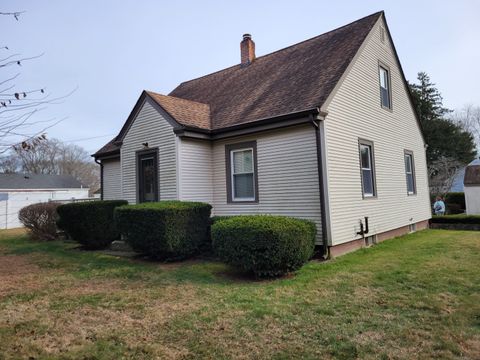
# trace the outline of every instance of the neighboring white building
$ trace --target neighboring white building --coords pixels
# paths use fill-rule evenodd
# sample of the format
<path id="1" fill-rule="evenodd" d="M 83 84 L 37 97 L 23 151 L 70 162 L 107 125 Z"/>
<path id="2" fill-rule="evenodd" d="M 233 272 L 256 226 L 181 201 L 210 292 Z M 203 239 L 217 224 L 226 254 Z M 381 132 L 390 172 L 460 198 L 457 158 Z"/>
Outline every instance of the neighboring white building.
<path id="1" fill-rule="evenodd" d="M 70 201 L 76 199 L 84 199 L 88 198 L 89 188 L 83 187 L 81 183 L 71 176 L 65 175 L 22 174 L 0 174 L 0 229 L 7 229 L 21 227 L 22 225 L 18 218 L 19 210 L 27 205 L 54 200 L 61 200 Z"/>
<path id="2" fill-rule="evenodd" d="M 431 216 L 424 139 L 407 84 L 383 12 L 379 12 L 324 34 L 267 55 L 255 57 L 255 46 L 249 34 L 245 34 L 241 45 L 241 63 L 223 70 L 182 83 L 167 96 L 144 91 L 118 135 L 93 155 L 101 165 L 103 199 L 124 199 L 132 203 L 173 199 L 203 201 L 213 205 L 213 215 L 274 214 L 310 219 L 317 224 L 318 234 L 317 243 L 330 251 L 333 256 L 353 250 L 367 244 L 428 227 L 428 220 Z"/>
<path id="3" fill-rule="evenodd" d="M 466 206 L 466 211 L 467 215 L 480 215 L 480 165 L 468 165 L 465 170 L 464 183 L 464 190 Z"/>

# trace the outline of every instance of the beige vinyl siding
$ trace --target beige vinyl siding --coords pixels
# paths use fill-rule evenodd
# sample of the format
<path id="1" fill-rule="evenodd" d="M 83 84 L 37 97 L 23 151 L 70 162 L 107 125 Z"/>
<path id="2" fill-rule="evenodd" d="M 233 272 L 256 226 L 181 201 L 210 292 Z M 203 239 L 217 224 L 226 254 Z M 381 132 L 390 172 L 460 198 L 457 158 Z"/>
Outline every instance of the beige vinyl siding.
<path id="1" fill-rule="evenodd" d="M 317 243 L 321 243 L 321 215 L 315 130 L 312 125 L 302 125 L 279 130 L 258 133 L 258 134 L 215 141 L 213 145 L 213 182 L 214 186 L 213 203 L 215 215 L 262 214 L 272 214 L 290 216 L 312 220 L 316 222 L 318 231 Z M 257 141 L 258 181 L 259 204 L 237 204 L 227 203 L 225 156 L 225 145 L 239 143 L 253 140 Z"/>
<path id="2" fill-rule="evenodd" d="M 379 20 L 356 60 L 327 108 L 328 115 L 325 121 L 326 134 L 328 184 L 331 224 L 331 236 L 333 245 L 356 239 L 359 228 L 358 221 L 365 216 L 369 217 L 370 231 L 369 236 L 430 218 L 430 210 L 428 184 L 424 143 L 410 103 L 406 89 L 388 37 L 383 45 L 380 39 L 380 25 L 384 20 Z M 362 192 L 358 142 L 359 138 L 374 142 L 374 154 L 377 198 L 373 199 L 362 199 Z M 382 108 L 380 102 L 379 77 L 379 61 L 390 69 L 392 110 Z M 408 196 L 404 160 L 404 150 L 410 150 L 414 153 L 417 194 Z"/>
<path id="3" fill-rule="evenodd" d="M 179 148 L 179 198 L 183 200 L 207 202 L 213 204 L 213 184 L 212 155 L 212 145 L 210 141 L 189 139 L 180 139 Z"/>
<path id="4" fill-rule="evenodd" d="M 160 114 L 147 100 L 140 109 L 135 119 L 125 135 L 121 149 L 122 186 L 123 194 L 123 198 L 131 203 L 135 203 L 137 195 L 136 178 L 136 151 L 143 149 L 143 143 L 148 142 L 149 148 L 159 148 L 159 196 L 160 200 L 171 200 L 177 198 L 176 151 L 176 137 L 170 124 L 166 119 L 164 114 Z"/>
<path id="5" fill-rule="evenodd" d="M 120 158 L 116 159 L 102 160 L 103 170 L 103 190 L 103 200 L 111 200 L 122 199 L 121 178 L 121 169 Z"/>

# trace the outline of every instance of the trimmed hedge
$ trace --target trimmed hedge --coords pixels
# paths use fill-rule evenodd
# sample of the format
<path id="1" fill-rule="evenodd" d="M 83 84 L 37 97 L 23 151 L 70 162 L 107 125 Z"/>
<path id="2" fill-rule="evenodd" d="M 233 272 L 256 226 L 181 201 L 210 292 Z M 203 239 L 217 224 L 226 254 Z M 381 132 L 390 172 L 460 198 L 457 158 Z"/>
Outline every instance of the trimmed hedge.
<path id="1" fill-rule="evenodd" d="M 280 216 L 261 215 L 227 217 L 215 222 L 211 228 L 212 243 L 215 253 L 226 262 L 245 271 L 252 272 L 258 277 L 268 277 L 279 276 L 298 269 L 314 254 L 316 227 L 311 221 Z"/>
<path id="2" fill-rule="evenodd" d="M 447 210 L 449 214 L 460 214 L 464 212 L 466 208 L 465 197 L 463 192 L 450 192 L 452 193 L 447 193 L 445 196 L 445 202 Z"/>
<path id="3" fill-rule="evenodd" d="M 433 216 L 430 221 L 432 223 L 459 224 L 480 224 L 480 215 L 467 215 L 460 214 L 456 215 Z"/>
<path id="4" fill-rule="evenodd" d="M 112 241 L 119 238 L 120 234 L 115 224 L 113 214 L 116 207 L 128 204 L 126 200 L 108 200 L 104 201 L 92 201 L 66 204 L 60 205 L 57 209 L 59 217 L 57 223 L 58 227 L 65 231 L 73 240 L 81 244 L 87 249 L 102 249 L 108 247 Z"/>
<path id="5" fill-rule="evenodd" d="M 123 206 L 115 210 L 115 219 L 121 234 L 125 236 L 126 242 L 136 251 L 157 259 L 172 259 L 185 258 L 198 252 L 208 241 L 208 230 L 210 222 L 211 205 L 199 202 L 169 201 L 160 201 L 160 202 Z"/>

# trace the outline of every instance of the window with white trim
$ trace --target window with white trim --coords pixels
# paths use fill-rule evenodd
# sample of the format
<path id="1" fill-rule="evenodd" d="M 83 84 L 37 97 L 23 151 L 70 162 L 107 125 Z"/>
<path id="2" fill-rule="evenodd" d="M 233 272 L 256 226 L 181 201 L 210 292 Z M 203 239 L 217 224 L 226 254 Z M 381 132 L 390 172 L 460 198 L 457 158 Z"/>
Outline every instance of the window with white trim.
<path id="1" fill-rule="evenodd" d="M 231 185 L 232 187 L 231 192 L 233 201 L 255 201 L 255 184 L 254 153 L 253 148 L 247 148 L 245 149 L 241 149 L 231 150 L 230 154 L 231 158 L 230 160 L 231 168 Z"/>
<path id="2" fill-rule="evenodd" d="M 407 187 L 407 192 L 410 196 L 416 193 L 415 185 L 414 168 L 413 153 L 406 150 L 404 154 L 405 166 L 406 181 Z"/>
<path id="3" fill-rule="evenodd" d="M 381 105 L 381 106 L 386 108 L 391 109 L 391 102 L 390 85 L 390 81 L 389 70 L 382 66 L 379 66 L 380 87 Z"/>
<path id="4" fill-rule="evenodd" d="M 373 197 L 376 195 L 375 182 L 374 161 L 373 156 L 373 143 L 362 140 L 359 143 L 360 159 L 361 173 L 362 189 L 364 197 Z"/>

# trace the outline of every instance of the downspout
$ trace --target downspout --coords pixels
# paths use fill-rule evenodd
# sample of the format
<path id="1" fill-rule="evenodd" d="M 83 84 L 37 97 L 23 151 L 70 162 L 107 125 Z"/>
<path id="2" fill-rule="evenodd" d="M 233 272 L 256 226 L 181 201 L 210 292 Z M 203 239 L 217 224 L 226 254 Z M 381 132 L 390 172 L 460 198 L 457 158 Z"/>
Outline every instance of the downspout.
<path id="1" fill-rule="evenodd" d="M 96 162 L 99 166 L 100 164 L 100 185 L 101 189 L 100 200 L 103 200 L 104 196 L 103 193 L 104 195 L 103 176 L 103 163 L 96 158 L 95 159 L 95 164 Z"/>
<path id="2" fill-rule="evenodd" d="M 323 163 L 320 133 L 320 129 L 319 125 L 315 119 L 313 115 L 310 115 L 310 120 L 314 128 L 316 139 L 317 160 L 317 164 L 319 184 L 320 203 L 321 209 L 321 215 L 322 237 L 322 257 L 326 259 L 329 255 L 328 252 L 327 219 L 326 213 L 327 207 L 325 192 L 324 187 L 324 181 L 326 181 L 325 175 L 323 169 Z M 319 122 L 323 120 L 318 119 Z"/>

